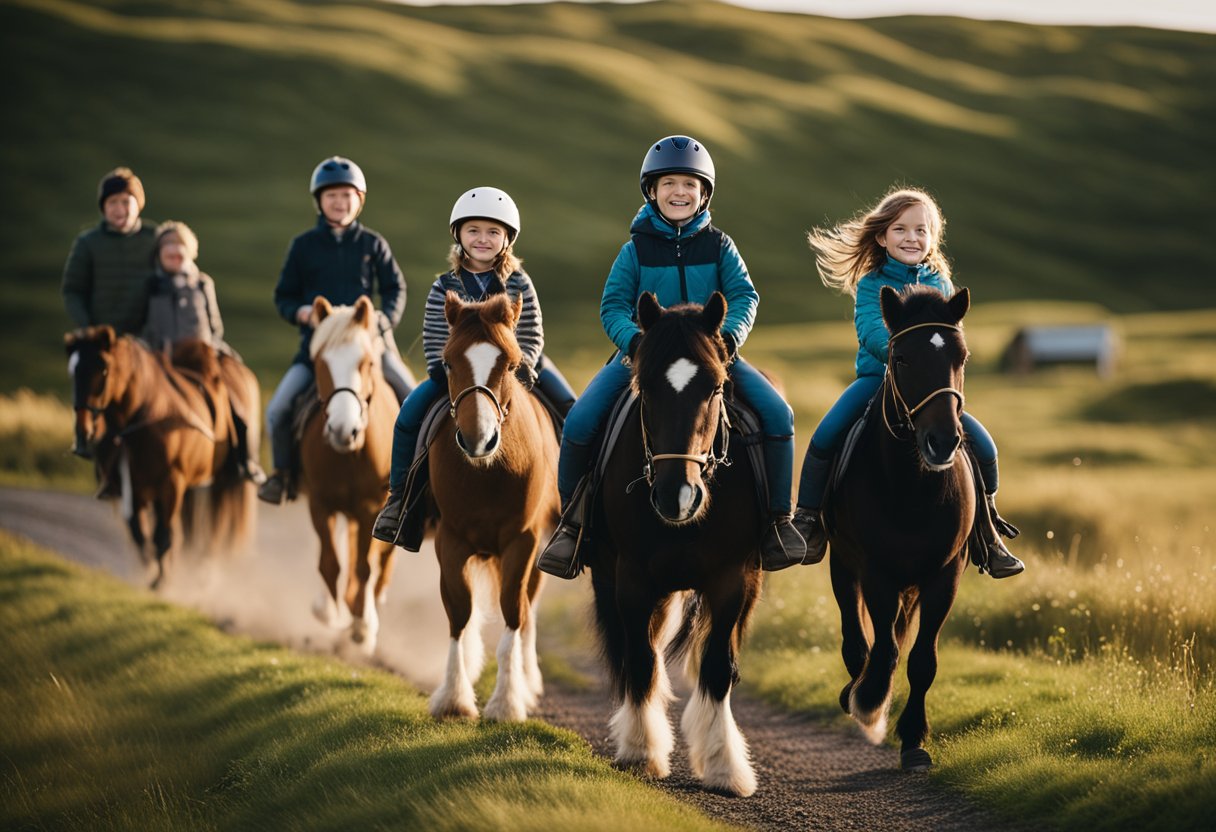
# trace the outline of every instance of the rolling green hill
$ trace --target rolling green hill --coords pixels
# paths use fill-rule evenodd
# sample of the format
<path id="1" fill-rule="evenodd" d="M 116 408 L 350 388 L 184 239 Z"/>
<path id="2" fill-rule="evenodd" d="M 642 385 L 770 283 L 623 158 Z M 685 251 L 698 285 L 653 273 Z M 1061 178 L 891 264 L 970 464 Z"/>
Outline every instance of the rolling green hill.
<path id="1" fill-rule="evenodd" d="M 925 17 L 854 21 L 757 12 L 709 2 L 416 8 L 388 4 L 257 0 L 105 0 L 0 0 L 0 52 L 10 93 L 1 145 L 6 197 L 0 222 L 0 326 L 6 346 L 25 343 L 23 358 L 0 369 L 0 388 L 66 389 L 58 340 L 68 324 L 58 293 L 62 264 L 75 233 L 96 222 L 95 186 L 100 174 L 119 163 L 134 167 L 148 188 L 148 217 L 186 219 L 200 232 L 203 268 L 216 278 L 231 340 L 270 385 L 293 352 L 295 332 L 276 318 L 269 300 L 288 241 L 312 222 L 307 176 L 322 157 L 338 152 L 358 160 L 370 178 L 366 223 L 385 234 L 407 273 L 413 298 L 398 336 L 404 349 L 419 332 L 424 288 L 445 263 L 447 211 L 461 190 L 481 183 L 505 187 L 518 199 L 525 219 L 520 248 L 544 302 L 551 353 L 608 349 L 596 313 L 602 281 L 639 203 L 635 174 L 648 141 L 676 131 L 697 135 L 711 148 L 720 171 L 714 217 L 737 241 L 762 291 L 759 325 L 848 316 L 849 303 L 819 285 L 802 237 L 807 227 L 847 217 L 897 182 L 927 187 L 940 198 L 948 220 L 947 249 L 976 300 L 1089 299 L 1120 312 L 1216 306 L 1210 193 L 1216 179 L 1210 140 L 1216 121 L 1216 37 L 1134 28 L 1049 27 Z"/>

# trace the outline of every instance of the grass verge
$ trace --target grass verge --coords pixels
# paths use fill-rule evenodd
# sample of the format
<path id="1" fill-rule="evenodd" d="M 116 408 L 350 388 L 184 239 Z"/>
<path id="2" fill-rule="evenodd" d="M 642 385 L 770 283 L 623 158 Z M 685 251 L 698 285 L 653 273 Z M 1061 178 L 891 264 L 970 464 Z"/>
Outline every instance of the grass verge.
<path id="1" fill-rule="evenodd" d="M 315 829 L 336 827 L 517 830 L 657 828 L 697 830 L 726 828 L 612 768 L 574 734 L 533 721 L 514 725 L 436 721 L 426 713 L 425 699 L 395 677 L 222 634 L 197 614 L 161 603 L 108 578 L 59 561 L 17 538 L 0 533 L 0 624 L 7 634 L 0 647 L 0 827 L 108 830 Z"/>

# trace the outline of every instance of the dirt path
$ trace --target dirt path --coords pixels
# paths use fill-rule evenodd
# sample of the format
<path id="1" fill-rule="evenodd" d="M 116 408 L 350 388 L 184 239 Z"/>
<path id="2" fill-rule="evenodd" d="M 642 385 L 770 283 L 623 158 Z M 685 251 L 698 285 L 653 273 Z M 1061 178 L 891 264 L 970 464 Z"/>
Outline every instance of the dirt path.
<path id="1" fill-rule="evenodd" d="M 735 696 L 732 708 L 752 750 L 761 789 L 752 798 L 736 799 L 705 792 L 689 772 L 682 742 L 678 742 L 671 777 L 657 785 L 715 818 L 758 829 L 873 830 L 1006 830 L 1014 828 L 958 797 L 933 788 L 925 777 L 900 773 L 896 749 L 870 746 L 859 735 L 785 714 L 763 704 Z M 203 611 L 226 629 L 316 652 L 340 651 L 345 638 L 315 622 L 308 607 L 321 582 L 316 573 L 316 542 L 303 505 L 261 509 L 253 552 L 222 564 L 178 563 L 161 596 Z M 123 525 L 112 506 L 81 496 L 0 488 L 0 526 L 22 535 L 77 562 L 109 572 L 135 585 L 144 584 L 144 573 L 130 547 Z M 418 556 L 399 551 L 398 567 L 384 608 L 378 662 L 429 691 L 441 678 L 447 650 L 447 626 L 437 594 L 438 572 L 432 553 L 426 547 Z M 537 716 L 583 735 L 598 753 L 609 755 L 606 727 L 611 708 L 605 690 L 572 691 L 550 684 Z M 550 582 L 545 593 L 589 597 L 589 584 L 582 579 L 573 583 Z M 487 645 L 497 643 L 497 630 L 487 630 Z M 673 722 L 678 723 L 680 700 L 672 707 Z M 397 634 L 409 632 L 408 646 Z"/>

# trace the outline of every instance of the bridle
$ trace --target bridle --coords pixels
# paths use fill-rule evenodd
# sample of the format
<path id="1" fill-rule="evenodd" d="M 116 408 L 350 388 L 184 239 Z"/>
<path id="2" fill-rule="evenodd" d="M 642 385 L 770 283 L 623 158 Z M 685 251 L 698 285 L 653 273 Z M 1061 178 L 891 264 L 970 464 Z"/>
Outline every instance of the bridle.
<path id="1" fill-rule="evenodd" d="M 895 377 L 894 364 L 891 359 L 895 341 L 907 333 L 920 328 L 933 327 L 961 332 L 961 326 L 937 322 L 929 322 L 912 325 L 890 336 L 888 343 L 888 359 L 884 383 L 884 387 L 890 389 L 898 418 L 893 427 L 887 411 L 887 397 L 884 392 L 881 403 L 883 420 L 886 427 L 891 436 L 897 439 L 905 438 L 896 433 L 895 426 L 911 433 L 914 429 L 913 416 L 939 395 L 948 394 L 956 396 L 961 410 L 964 405 L 965 397 L 962 391 L 952 387 L 942 387 L 930 393 L 914 406 L 909 406 L 901 392 Z"/>
<path id="2" fill-rule="evenodd" d="M 369 421 L 370 405 L 375 393 L 375 376 L 373 372 L 370 376 L 369 390 L 365 396 L 361 395 L 360 391 L 348 386 L 335 387 L 325 399 L 323 409 L 327 411 L 330 404 L 339 393 L 348 393 L 354 396 L 360 405 L 359 430 L 366 430 Z"/>
<path id="3" fill-rule="evenodd" d="M 472 385 L 465 388 L 454 397 L 451 397 L 449 411 L 451 418 L 456 419 L 457 408 L 461 401 L 468 396 L 479 393 L 488 397 L 497 411 L 497 423 L 500 428 L 509 414 L 509 405 L 504 406 L 492 389 L 484 385 Z"/>
<path id="4" fill-rule="evenodd" d="M 714 434 L 721 437 L 716 453 L 712 442 L 708 452 L 699 454 L 669 453 L 653 454 L 649 432 L 646 425 L 645 395 L 639 396 L 639 418 L 644 458 L 642 476 L 630 483 L 626 488 L 626 493 L 630 493 L 637 483 L 644 480 L 653 488 L 655 476 L 655 462 L 674 460 L 696 463 L 700 467 L 703 478 L 708 479 L 720 463 L 724 467 L 729 467 L 731 463 L 728 455 L 730 422 L 726 407 L 723 401 L 724 386 L 720 383 L 713 391 L 709 397 L 711 401 L 716 398 L 718 403 L 718 424 Z"/>

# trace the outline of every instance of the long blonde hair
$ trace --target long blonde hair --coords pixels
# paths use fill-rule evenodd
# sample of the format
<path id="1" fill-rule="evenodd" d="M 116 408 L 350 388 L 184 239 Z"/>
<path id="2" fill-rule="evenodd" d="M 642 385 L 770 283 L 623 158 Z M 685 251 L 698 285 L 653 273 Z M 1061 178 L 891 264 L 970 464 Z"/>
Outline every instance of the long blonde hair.
<path id="1" fill-rule="evenodd" d="M 925 191 L 913 188 L 893 188 L 875 206 L 832 228 L 815 228 L 807 233 L 808 243 L 815 255 L 817 269 L 824 285 L 855 297 L 857 284 L 864 275 L 877 270 L 885 263 L 887 251 L 877 240 L 907 207 L 918 204 L 924 206 L 930 217 L 932 241 L 925 263 L 934 271 L 949 279 L 951 274 L 950 264 L 941 250 L 944 234 L 945 220 L 935 200 Z"/>

